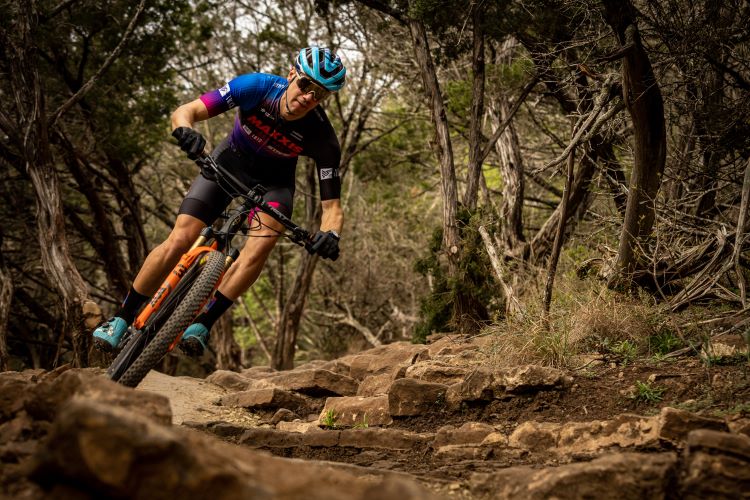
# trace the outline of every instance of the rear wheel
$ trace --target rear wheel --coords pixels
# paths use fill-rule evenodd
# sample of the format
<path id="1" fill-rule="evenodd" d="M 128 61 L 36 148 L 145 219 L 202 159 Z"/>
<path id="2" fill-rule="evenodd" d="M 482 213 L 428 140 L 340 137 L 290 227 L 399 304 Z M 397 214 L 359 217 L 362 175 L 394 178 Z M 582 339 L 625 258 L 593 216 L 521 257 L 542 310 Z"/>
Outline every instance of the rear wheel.
<path id="1" fill-rule="evenodd" d="M 136 387 L 146 375 L 166 354 L 169 348 L 191 323 L 213 291 L 224 269 L 225 257 L 223 253 L 213 250 L 204 257 L 205 263 L 201 272 L 173 313 L 140 355 L 118 380 L 124 386 Z"/>

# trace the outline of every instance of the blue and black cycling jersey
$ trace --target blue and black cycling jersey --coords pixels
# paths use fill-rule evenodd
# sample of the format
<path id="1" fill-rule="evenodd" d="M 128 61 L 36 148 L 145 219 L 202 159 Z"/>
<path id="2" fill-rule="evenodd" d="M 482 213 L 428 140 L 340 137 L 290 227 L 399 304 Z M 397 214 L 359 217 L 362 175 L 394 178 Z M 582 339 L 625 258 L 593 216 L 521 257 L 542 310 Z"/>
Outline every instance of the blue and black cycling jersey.
<path id="1" fill-rule="evenodd" d="M 286 121 L 280 117 L 280 100 L 289 84 L 286 79 L 275 75 L 254 73 L 238 76 L 219 89 L 204 94 L 200 98 L 207 108 L 210 118 L 235 107 L 239 108 L 233 129 L 228 139 L 229 145 L 241 156 L 247 158 L 247 168 L 253 170 L 252 174 L 258 178 L 281 182 L 289 182 L 290 172 L 292 185 L 298 155 L 307 156 L 315 161 L 318 173 L 321 201 L 340 198 L 340 182 L 338 170 L 341 153 L 337 137 L 323 109 L 319 105 L 298 120 Z"/>

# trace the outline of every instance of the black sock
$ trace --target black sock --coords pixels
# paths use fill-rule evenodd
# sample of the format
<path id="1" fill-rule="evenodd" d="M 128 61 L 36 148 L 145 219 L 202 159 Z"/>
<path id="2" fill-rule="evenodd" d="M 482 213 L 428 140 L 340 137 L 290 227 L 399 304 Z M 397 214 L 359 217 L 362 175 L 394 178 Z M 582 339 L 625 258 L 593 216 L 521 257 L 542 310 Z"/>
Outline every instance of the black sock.
<path id="1" fill-rule="evenodd" d="M 213 298 L 207 303 L 202 312 L 198 315 L 194 321 L 194 323 L 200 323 L 207 327 L 208 331 L 219 318 L 233 303 L 233 302 L 218 291 L 216 291 Z"/>
<path id="2" fill-rule="evenodd" d="M 131 289 L 123 302 L 119 311 L 115 315 L 125 320 L 128 325 L 132 324 L 138 312 L 150 297 L 143 295 L 138 292 L 131 286 Z"/>

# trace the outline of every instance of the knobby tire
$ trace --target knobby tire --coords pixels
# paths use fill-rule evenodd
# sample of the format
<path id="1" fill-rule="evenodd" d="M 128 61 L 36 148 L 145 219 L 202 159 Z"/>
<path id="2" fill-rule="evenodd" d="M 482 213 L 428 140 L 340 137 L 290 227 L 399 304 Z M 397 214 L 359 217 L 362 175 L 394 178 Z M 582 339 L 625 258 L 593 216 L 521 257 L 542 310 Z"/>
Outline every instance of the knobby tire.
<path id="1" fill-rule="evenodd" d="M 201 307 L 210 296 L 224 269 L 225 257 L 223 253 L 216 251 L 212 251 L 206 257 L 206 262 L 200 274 L 193 285 L 187 293 L 184 299 L 177 307 L 171 316 L 135 361 L 119 379 L 119 383 L 129 387 L 136 387 L 146 375 L 166 354 L 169 347 L 175 340 L 192 322 Z"/>
<path id="2" fill-rule="evenodd" d="M 122 348 L 107 370 L 107 376 L 114 381 L 118 381 L 127 370 L 143 351 L 145 347 L 166 322 L 179 304 L 184 298 L 202 271 L 202 267 L 197 264 L 203 256 L 201 256 L 193 263 L 175 288 L 160 307 L 150 317 L 140 331 L 134 332 L 128 336 Z"/>

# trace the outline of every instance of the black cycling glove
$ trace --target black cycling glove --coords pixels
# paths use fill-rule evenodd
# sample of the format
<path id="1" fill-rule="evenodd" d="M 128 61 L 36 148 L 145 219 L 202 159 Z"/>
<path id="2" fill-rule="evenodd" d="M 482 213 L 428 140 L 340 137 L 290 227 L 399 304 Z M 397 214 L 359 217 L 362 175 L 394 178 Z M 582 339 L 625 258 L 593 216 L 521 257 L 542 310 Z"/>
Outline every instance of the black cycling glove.
<path id="1" fill-rule="evenodd" d="M 339 235 L 334 231 L 318 231 L 312 239 L 311 245 L 307 249 L 310 254 L 317 254 L 324 258 L 325 258 L 335 261 L 339 256 Z"/>
<path id="2" fill-rule="evenodd" d="M 196 160 L 203 151 L 206 144 L 205 138 L 197 131 L 188 127 L 178 127 L 172 132 L 172 136 L 176 138 L 179 146 L 188 156 L 192 160 Z"/>

